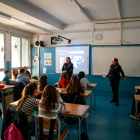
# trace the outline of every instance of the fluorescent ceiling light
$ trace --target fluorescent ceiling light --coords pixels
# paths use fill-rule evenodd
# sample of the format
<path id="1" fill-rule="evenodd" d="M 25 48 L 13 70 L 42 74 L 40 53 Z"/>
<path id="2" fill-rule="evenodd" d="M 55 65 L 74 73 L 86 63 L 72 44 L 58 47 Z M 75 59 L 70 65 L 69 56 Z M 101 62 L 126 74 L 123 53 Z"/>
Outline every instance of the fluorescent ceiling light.
<path id="1" fill-rule="evenodd" d="M 47 30 L 38 26 L 35 25 L 27 22 L 25 22 L 25 25 L 29 26 L 36 29 L 46 32 L 47 32 Z"/>
<path id="2" fill-rule="evenodd" d="M 0 17 L 10 20 L 11 18 L 12 17 L 8 15 L 1 12 L 0 13 Z"/>

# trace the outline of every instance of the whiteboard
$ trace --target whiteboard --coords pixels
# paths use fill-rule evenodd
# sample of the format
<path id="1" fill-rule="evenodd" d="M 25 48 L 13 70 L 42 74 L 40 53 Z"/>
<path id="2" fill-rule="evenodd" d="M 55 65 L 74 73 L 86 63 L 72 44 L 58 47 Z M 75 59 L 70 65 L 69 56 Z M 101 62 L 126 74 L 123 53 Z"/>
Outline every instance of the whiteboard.
<path id="1" fill-rule="evenodd" d="M 92 50 L 92 74 L 95 75 L 107 75 L 108 71 L 109 73 L 110 66 L 112 63 L 112 59 L 114 58 L 118 58 L 119 63 L 121 66 L 126 76 L 135 77 L 140 77 L 140 46 L 131 46 L 119 47 L 113 46 L 115 47 L 93 47 Z"/>

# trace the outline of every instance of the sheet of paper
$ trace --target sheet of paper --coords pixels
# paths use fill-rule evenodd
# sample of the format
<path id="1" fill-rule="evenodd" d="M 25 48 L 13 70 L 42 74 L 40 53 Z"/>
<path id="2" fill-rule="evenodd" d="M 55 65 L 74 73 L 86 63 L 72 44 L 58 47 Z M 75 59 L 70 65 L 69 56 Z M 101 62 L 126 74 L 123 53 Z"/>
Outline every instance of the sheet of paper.
<path id="1" fill-rule="evenodd" d="M 52 63 L 51 60 L 44 60 L 44 66 L 51 66 Z"/>
<path id="2" fill-rule="evenodd" d="M 43 67 L 43 73 L 46 73 L 47 72 L 47 68 L 45 67 Z"/>
<path id="3" fill-rule="evenodd" d="M 44 53 L 44 59 L 51 59 L 51 53 Z"/>

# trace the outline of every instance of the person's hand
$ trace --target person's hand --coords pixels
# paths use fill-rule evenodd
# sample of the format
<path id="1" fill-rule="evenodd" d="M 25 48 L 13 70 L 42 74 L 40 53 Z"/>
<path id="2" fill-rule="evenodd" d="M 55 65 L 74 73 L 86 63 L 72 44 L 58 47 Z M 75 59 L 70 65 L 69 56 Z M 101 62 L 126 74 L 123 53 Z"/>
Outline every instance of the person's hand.
<path id="1" fill-rule="evenodd" d="M 102 76 L 105 78 L 106 78 L 106 76 Z"/>
<path id="2" fill-rule="evenodd" d="M 63 73 L 67 73 L 67 70 L 66 70 L 64 71 L 63 72 Z"/>
<path id="3" fill-rule="evenodd" d="M 129 80 L 129 78 L 124 78 L 124 80 Z"/>
<path id="4" fill-rule="evenodd" d="M 67 114 L 71 112 L 67 110 L 66 110 L 63 112 Z"/>
<path id="5" fill-rule="evenodd" d="M 57 98 L 61 97 L 60 96 L 60 94 L 59 90 L 55 90 L 57 91 Z"/>

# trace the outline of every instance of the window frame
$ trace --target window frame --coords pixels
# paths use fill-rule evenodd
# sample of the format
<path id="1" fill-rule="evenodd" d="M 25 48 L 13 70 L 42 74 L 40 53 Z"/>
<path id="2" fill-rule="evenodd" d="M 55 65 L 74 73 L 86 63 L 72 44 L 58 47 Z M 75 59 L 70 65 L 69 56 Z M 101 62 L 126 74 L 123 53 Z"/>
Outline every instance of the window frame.
<path id="1" fill-rule="evenodd" d="M 12 71 L 15 69 L 19 70 L 23 67 L 22 64 L 22 38 L 29 40 L 28 41 L 28 47 L 29 45 L 28 52 L 30 62 L 29 60 L 29 66 L 27 66 L 27 69 L 31 69 L 31 46 L 30 45 L 31 37 L 21 35 L 15 34 L 12 33 L 10 36 L 10 41 L 11 45 L 9 46 L 11 46 L 10 51 L 12 47 L 12 36 L 20 38 L 20 67 L 18 67 L 12 68 L 12 50 L 10 54 L 11 54 L 11 79 L 12 77 Z"/>
<path id="2" fill-rule="evenodd" d="M 6 44 L 5 46 L 6 42 L 6 33 L 5 32 L 0 30 L 0 34 L 3 34 L 4 36 L 4 68 L 0 68 L 0 72 L 3 71 L 5 71 L 6 65 Z"/>

